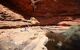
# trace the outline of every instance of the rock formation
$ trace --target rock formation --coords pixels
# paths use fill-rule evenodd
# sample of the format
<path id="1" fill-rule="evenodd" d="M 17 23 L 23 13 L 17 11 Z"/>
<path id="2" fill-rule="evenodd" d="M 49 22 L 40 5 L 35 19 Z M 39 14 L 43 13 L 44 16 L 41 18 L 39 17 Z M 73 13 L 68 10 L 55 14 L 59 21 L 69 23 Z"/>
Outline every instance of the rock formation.
<path id="1" fill-rule="evenodd" d="M 80 8 L 79 3 L 80 5 L 79 1 L 80 2 L 79 0 L 0 0 L 3 5 L 5 5 L 15 11 L 25 16 L 23 17 L 26 18 L 26 19 L 31 17 L 35 17 L 40 21 L 41 25 L 51 24 L 55 24 L 60 21 L 64 21 L 62 20 L 67 19 L 68 21 L 67 17 L 73 17 L 74 18 L 80 15 Z M 57 19 L 55 19 L 56 16 Z"/>
<path id="2" fill-rule="evenodd" d="M 80 1 L 78 0 L 0 0 L 0 50 L 78 50 L 78 49 L 80 50 L 80 5 L 79 7 Z M 78 26 L 73 26 L 72 25 L 76 25 Z M 70 26 L 72 26 L 72 27 L 70 29 Z M 45 26 L 42 26 L 43 25 Z"/>

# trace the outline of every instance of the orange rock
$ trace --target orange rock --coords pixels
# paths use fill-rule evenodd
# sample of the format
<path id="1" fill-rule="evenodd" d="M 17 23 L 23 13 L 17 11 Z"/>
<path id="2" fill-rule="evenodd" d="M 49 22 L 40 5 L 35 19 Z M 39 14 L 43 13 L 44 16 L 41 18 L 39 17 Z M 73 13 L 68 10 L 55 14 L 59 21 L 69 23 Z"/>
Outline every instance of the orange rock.
<path id="1" fill-rule="evenodd" d="M 76 15 L 76 14 L 80 14 L 80 6 L 79 6 L 79 1 L 77 0 L 75 1 L 74 0 L 40 0 L 38 1 L 38 0 L 33 0 L 33 1 L 37 1 L 37 2 L 34 3 L 34 2 L 31 1 L 31 0 L 6 0 L 8 6 L 9 5 L 9 7 L 10 7 L 16 10 L 15 11 L 17 11 L 18 13 L 20 13 L 24 15 L 24 18 L 28 19 L 27 18 L 30 18 L 30 17 L 36 17 L 40 22 L 43 25 L 43 24 L 46 25 L 46 24 L 55 24 L 55 23 L 59 22 L 65 19 L 64 18 L 62 18 L 62 16 L 59 15 L 64 15 L 65 16 L 65 15 L 68 15 L 69 16 L 69 15 Z M 58 15 L 58 16 L 55 16 L 55 15 Z M 58 18 L 58 16 L 61 16 Z M 5 0 L 4 0 L 5 1 Z M 29 16 L 29 17 L 28 17 Z M 51 18 L 52 18 L 52 19 Z M 57 19 L 56 19 L 57 18 Z"/>

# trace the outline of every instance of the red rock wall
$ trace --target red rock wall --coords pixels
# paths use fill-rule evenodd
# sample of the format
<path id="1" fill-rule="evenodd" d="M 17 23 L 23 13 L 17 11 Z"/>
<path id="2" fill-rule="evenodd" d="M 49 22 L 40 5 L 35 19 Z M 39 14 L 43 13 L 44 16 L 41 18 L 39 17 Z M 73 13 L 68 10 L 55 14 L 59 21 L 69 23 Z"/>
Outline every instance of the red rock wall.
<path id="1" fill-rule="evenodd" d="M 79 15 L 80 14 L 80 6 L 79 5 L 80 4 L 80 1 L 79 0 L 40 0 L 39 2 L 37 2 L 34 5 L 32 4 L 31 0 L 7 0 L 6 2 L 8 3 L 8 5 L 11 5 L 11 4 L 14 5 L 14 6 L 10 6 L 10 7 L 15 8 L 15 11 L 17 11 L 18 13 L 20 13 L 24 15 L 24 18 L 28 18 L 28 15 L 30 18 L 32 16 L 36 17 L 42 24 L 53 24 L 53 23 L 56 23 L 65 19 L 62 16 L 61 17 L 59 15 L 64 15 L 65 16 L 65 15 L 68 15 L 67 17 L 64 17 L 67 18 L 70 15 L 74 16 L 74 15 L 77 15 L 78 14 Z M 58 15 L 58 16 L 55 16 L 55 15 Z M 34 1 L 37 1 L 37 0 Z M 17 6 L 15 7 L 15 6 Z M 55 18 L 56 17 L 56 18 Z"/>
<path id="2" fill-rule="evenodd" d="M 0 3 L 10 8 L 14 11 L 19 13 L 27 17 L 27 16 L 31 16 L 33 12 L 33 8 L 31 4 L 31 1 L 29 0 L 0 0 Z"/>
<path id="3" fill-rule="evenodd" d="M 16 12 L 19 8 L 21 10 L 17 12 L 21 12 L 22 10 L 22 13 L 26 14 L 30 14 L 31 16 L 47 16 L 60 15 L 67 15 L 80 14 L 80 10 L 79 6 L 80 8 L 79 3 L 80 1 L 78 0 L 41 0 L 35 3 L 35 7 L 36 7 L 35 9 L 34 6 L 32 4 L 31 0 L 7 0 L 9 1 L 2 0 L 8 3 L 9 5 L 12 4 L 13 4 L 17 7 L 16 10 Z M 38 0 L 36 0 L 36 1 L 37 1 Z M 10 3 L 11 4 L 9 4 L 9 3 Z M 13 7 L 13 6 L 12 5 L 12 7 Z M 15 8 L 15 7 L 14 6 L 14 8 Z M 32 14 L 33 14 L 34 15 L 32 15 Z"/>
<path id="4" fill-rule="evenodd" d="M 68 14 L 72 15 L 77 13 L 79 9 L 76 5 L 76 3 L 72 0 L 55 0 L 57 1 L 51 0 L 45 0 L 41 1 L 35 5 L 38 7 L 35 9 L 35 14 L 34 12 L 35 15 L 33 16 L 37 15 L 35 16 L 48 16 L 61 15 L 70 15 Z"/>

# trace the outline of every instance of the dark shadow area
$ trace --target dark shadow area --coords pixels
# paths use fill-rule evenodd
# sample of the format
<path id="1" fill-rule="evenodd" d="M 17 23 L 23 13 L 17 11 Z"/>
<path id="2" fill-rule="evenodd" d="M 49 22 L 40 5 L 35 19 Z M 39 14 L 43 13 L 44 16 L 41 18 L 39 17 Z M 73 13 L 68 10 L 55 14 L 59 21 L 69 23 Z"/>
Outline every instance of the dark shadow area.
<path id="1" fill-rule="evenodd" d="M 4 5 L 4 6 L 9 8 L 11 10 L 24 16 L 24 17 L 28 17 L 25 19 L 29 19 L 31 16 L 32 15 L 26 12 L 25 14 L 25 10 L 24 12 L 20 7 L 13 3 L 9 0 L 0 0 L 0 4 Z"/>
<path id="2" fill-rule="evenodd" d="M 57 47 L 55 45 L 57 44 L 52 41 L 48 41 L 46 45 L 44 46 L 46 46 L 48 50 L 57 50 Z"/>
<path id="3" fill-rule="evenodd" d="M 71 42 L 65 41 L 67 42 L 63 43 L 63 45 L 61 47 L 56 45 L 58 43 L 51 41 L 53 40 L 48 41 L 46 45 L 44 46 L 46 46 L 48 50 L 80 50 L 80 37 L 78 35 L 74 35 L 70 38 Z"/>

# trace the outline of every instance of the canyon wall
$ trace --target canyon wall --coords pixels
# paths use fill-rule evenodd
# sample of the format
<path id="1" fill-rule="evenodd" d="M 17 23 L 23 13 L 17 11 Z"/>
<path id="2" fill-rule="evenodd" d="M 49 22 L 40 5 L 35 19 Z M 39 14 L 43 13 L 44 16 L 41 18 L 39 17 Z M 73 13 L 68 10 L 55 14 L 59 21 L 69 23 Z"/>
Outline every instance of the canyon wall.
<path id="1" fill-rule="evenodd" d="M 47 24 L 54 24 L 52 23 L 56 24 L 55 23 L 63 20 L 68 18 L 69 17 L 74 17 L 74 19 L 77 15 L 79 18 L 80 12 L 80 8 L 79 3 L 80 5 L 80 0 L 8 0 L 4 1 L 6 0 L 1 0 L 1 3 L 5 5 L 15 11 L 23 15 L 25 17 L 23 18 L 27 18 L 26 19 L 31 17 L 35 17 L 40 21 L 42 25 Z"/>

